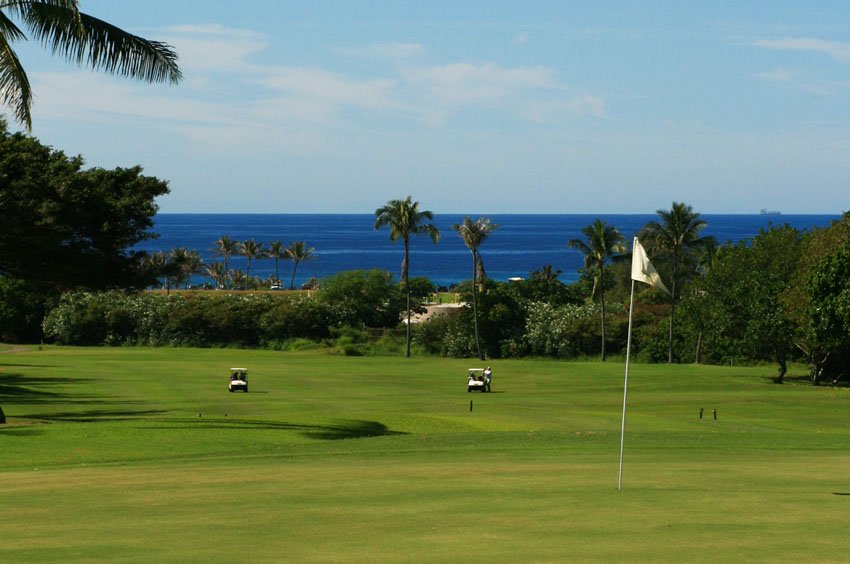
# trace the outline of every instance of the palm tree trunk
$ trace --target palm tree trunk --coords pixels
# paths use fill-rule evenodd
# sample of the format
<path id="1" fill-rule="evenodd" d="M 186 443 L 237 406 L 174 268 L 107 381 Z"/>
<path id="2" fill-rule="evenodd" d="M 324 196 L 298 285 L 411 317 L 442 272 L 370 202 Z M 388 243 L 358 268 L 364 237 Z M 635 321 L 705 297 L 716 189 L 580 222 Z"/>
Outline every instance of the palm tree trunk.
<path id="1" fill-rule="evenodd" d="M 405 237 L 404 241 L 405 251 L 405 261 L 403 274 L 406 293 L 406 306 L 407 312 L 406 335 L 406 357 L 409 358 L 410 356 L 411 338 L 410 334 L 411 312 L 411 297 L 409 283 L 409 240 Z"/>
<path id="2" fill-rule="evenodd" d="M 294 282 L 297 270 L 298 263 L 297 259 L 294 263 L 293 268 L 293 272 L 291 278 L 290 286 L 290 290 L 294 290 L 295 286 Z"/>
<path id="3" fill-rule="evenodd" d="M 279 273 L 279 268 L 278 270 L 279 263 L 279 259 L 276 255 L 275 258 L 275 282 L 276 284 L 280 284 Z"/>
<path id="4" fill-rule="evenodd" d="M 674 321 L 676 288 L 678 265 L 678 256 L 674 253 L 674 260 L 673 275 L 671 297 L 671 305 L 669 325 L 668 344 L 668 364 L 672 364 L 673 360 L 673 343 Z"/>
<path id="5" fill-rule="evenodd" d="M 600 291 L 601 313 L 601 360 L 603 363 L 606 359 L 605 342 L 605 311 L 604 288 L 604 279 L 603 281 L 604 270 L 600 267 L 600 284 L 601 282 Z"/>
<path id="6" fill-rule="evenodd" d="M 480 343 L 478 318 L 477 305 L 477 294 L 476 290 L 478 282 L 477 277 L 478 266 L 477 253 L 473 250 L 473 286 L 472 284 L 473 302 L 474 326 L 476 347 L 479 360 L 484 360 L 481 350 Z"/>
<path id="7" fill-rule="evenodd" d="M 247 260 L 246 275 L 244 284 L 244 288 L 247 292 L 250 275 L 251 259 L 250 256 Z"/>

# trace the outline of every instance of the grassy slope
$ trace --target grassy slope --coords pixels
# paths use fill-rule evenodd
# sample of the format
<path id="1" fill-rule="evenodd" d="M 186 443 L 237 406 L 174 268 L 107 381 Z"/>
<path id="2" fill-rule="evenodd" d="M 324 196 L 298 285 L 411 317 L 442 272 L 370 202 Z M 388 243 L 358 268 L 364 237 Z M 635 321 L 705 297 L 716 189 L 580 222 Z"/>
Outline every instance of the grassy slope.
<path id="1" fill-rule="evenodd" d="M 849 389 L 769 384 L 769 369 L 635 365 L 631 373 L 623 492 L 616 490 L 623 364 L 504 361 L 494 365 L 494 394 L 466 394 L 464 373 L 470 362 L 444 359 L 361 358 L 240 350 L 50 348 L 0 356 L 0 401 L 10 422 L 0 430 L 0 561 L 318 561 L 642 561 L 846 561 L 850 543 L 845 530 L 850 494 L 850 469 Z M 251 369 L 251 394 L 228 394 L 225 376 L 230 365 Z"/>

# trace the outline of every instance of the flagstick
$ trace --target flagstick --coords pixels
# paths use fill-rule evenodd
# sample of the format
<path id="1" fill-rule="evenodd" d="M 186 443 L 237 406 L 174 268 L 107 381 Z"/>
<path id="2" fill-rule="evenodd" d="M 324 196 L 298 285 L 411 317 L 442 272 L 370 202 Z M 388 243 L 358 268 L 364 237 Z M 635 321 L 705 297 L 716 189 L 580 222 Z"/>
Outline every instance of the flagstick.
<path id="1" fill-rule="evenodd" d="M 622 475 L 623 459 L 624 437 L 626 417 L 626 409 L 629 369 L 632 327 L 632 318 L 634 294 L 634 288 L 635 282 L 632 278 L 631 285 L 628 330 L 625 375 L 624 392 L 622 418 L 619 467 L 618 490 L 622 490 Z"/>

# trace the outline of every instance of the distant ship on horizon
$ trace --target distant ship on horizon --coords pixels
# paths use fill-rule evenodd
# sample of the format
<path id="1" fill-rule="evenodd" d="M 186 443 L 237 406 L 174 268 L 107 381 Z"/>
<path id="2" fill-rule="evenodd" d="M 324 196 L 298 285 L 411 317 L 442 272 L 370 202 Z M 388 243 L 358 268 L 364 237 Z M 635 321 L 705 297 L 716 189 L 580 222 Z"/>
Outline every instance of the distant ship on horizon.
<path id="1" fill-rule="evenodd" d="M 766 208 L 762 208 L 760 213 L 762 214 L 760 215 L 781 215 L 780 211 L 773 210 L 769 210 Z"/>

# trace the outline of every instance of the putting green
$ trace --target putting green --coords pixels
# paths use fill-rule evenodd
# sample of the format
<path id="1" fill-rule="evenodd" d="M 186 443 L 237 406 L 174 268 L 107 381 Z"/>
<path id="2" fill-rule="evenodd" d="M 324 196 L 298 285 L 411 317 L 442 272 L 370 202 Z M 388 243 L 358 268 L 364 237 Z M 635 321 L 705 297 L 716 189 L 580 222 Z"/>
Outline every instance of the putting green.
<path id="1" fill-rule="evenodd" d="M 771 367 L 631 366 L 623 491 L 617 490 L 623 364 L 494 360 L 493 394 L 466 393 L 465 371 L 480 362 L 430 358 L 349 358 L 310 353 L 226 350 L 51 348 L 0 355 L 0 401 L 9 422 L 0 428 L 0 562 L 296 561 L 301 562 L 399 561 L 472 562 L 513 561 L 845 561 L 850 548 L 845 522 L 850 506 L 849 389 L 770 384 Z M 251 393 L 227 393 L 229 367 L 248 366 Z"/>

